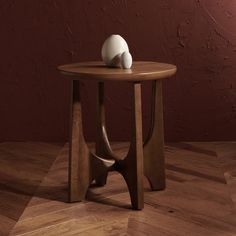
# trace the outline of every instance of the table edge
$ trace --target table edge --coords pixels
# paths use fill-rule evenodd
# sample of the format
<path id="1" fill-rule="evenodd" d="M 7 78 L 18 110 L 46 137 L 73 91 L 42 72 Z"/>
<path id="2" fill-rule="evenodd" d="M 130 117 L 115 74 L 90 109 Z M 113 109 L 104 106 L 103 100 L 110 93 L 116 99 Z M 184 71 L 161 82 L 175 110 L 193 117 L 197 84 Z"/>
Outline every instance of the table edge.
<path id="1" fill-rule="evenodd" d="M 63 69 L 63 67 L 64 67 L 75 64 L 81 63 L 87 63 L 85 62 L 77 62 L 79 63 L 74 63 L 62 65 L 58 66 L 57 69 L 60 73 L 66 76 L 70 76 L 73 77 L 73 80 L 82 80 L 87 79 L 85 80 L 105 81 L 117 81 L 115 82 L 122 81 L 127 81 L 131 82 L 140 81 L 149 81 L 154 80 L 165 79 L 173 76 L 177 71 L 177 66 L 172 64 L 166 63 L 160 63 L 163 64 L 168 64 L 173 66 L 173 69 L 170 69 L 163 72 L 152 72 L 152 74 L 147 73 L 133 74 L 126 74 L 126 76 L 121 77 L 120 74 L 113 74 L 112 73 L 112 78 L 110 77 L 111 75 L 107 74 L 95 74 L 91 73 L 81 72 L 78 74 L 74 72 L 70 72 Z M 141 62 L 154 63 L 158 63 L 160 62 L 146 61 L 142 61 Z M 97 63 L 99 62 L 98 60 Z M 141 61 L 136 61 L 139 62 Z"/>

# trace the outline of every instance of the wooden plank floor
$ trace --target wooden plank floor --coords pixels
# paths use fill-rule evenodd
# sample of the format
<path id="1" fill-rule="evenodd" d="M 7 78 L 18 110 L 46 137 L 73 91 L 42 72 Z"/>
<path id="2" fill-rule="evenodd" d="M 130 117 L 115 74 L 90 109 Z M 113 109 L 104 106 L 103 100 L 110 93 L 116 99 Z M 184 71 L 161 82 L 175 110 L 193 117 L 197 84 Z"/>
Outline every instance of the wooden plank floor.
<path id="1" fill-rule="evenodd" d="M 42 181 L 62 147 L 63 145 L 42 143 L 16 143 L 12 142 L 10 143 L 0 143 L 0 235 L 7 235 L 22 214 L 25 208 L 32 198 L 41 181 Z"/>
<path id="2" fill-rule="evenodd" d="M 90 188 L 86 202 L 67 204 L 67 186 L 68 144 L 62 148 L 60 145 L 40 143 L 1 143 L 0 148 L 0 173 L 1 177 L 0 184 L 0 235 L 44 235 L 48 236 L 55 235 L 92 235 L 96 236 L 103 235 L 133 235 L 196 236 L 218 236 L 236 235 L 236 143 L 196 143 L 170 143 L 165 147 L 167 176 L 167 187 L 165 191 L 157 192 L 151 192 L 145 179 L 145 208 L 141 211 L 134 211 L 130 209 L 130 201 L 128 191 L 124 181 L 120 175 L 115 172 L 110 173 L 107 185 L 99 188 L 94 186 Z M 112 148 L 120 155 L 124 155 L 128 147 L 127 143 L 115 143 Z"/>

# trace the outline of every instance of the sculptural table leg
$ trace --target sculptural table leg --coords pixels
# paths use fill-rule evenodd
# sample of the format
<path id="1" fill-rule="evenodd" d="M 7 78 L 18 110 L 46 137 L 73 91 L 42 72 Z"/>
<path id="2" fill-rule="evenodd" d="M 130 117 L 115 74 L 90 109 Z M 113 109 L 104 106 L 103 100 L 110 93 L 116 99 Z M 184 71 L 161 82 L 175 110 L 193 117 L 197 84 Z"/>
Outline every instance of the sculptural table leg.
<path id="1" fill-rule="evenodd" d="M 163 115 L 162 92 L 162 80 L 158 80 L 153 82 L 152 107 L 152 123 L 148 139 L 144 146 L 144 173 L 148 180 L 151 186 L 152 190 L 161 190 L 165 188 L 165 170 L 164 149 L 164 145 L 163 122 Z"/>
<path id="2" fill-rule="evenodd" d="M 105 122 L 105 114 L 104 95 L 104 83 L 102 82 L 98 82 L 97 87 L 97 115 L 96 119 L 97 123 L 96 142 L 96 155 L 104 157 L 107 159 L 114 159 L 112 158 L 113 156 L 112 151 L 109 143 L 106 131 Z M 107 180 L 108 170 L 105 172 L 100 176 L 98 176 L 95 180 L 97 185 L 101 186 L 105 185 Z"/>
<path id="3" fill-rule="evenodd" d="M 69 155 L 69 202 L 80 201 L 84 199 L 91 180 L 90 171 L 90 153 L 88 149 L 83 136 L 81 110 L 80 94 L 79 87 L 80 83 L 77 79 L 72 82 L 72 90 L 71 125 L 70 124 L 71 130 L 70 138 Z"/>
<path id="4" fill-rule="evenodd" d="M 90 151 L 85 141 L 83 134 L 82 118 L 82 114 L 80 96 L 80 83 L 77 79 L 72 82 L 72 90 L 71 125 L 70 124 L 71 130 L 70 138 L 69 155 L 69 202 L 81 201 L 81 200 L 85 199 L 86 194 L 91 182 L 100 178 L 107 175 L 109 169 L 114 165 L 115 161 L 111 159 L 103 159 L 102 157 L 98 156 Z"/>
<path id="5" fill-rule="evenodd" d="M 117 165 L 117 169 L 123 176 L 127 184 L 129 191 L 133 208 L 139 210 L 143 208 L 144 204 L 143 195 L 144 195 L 143 186 L 143 152 L 142 129 L 142 122 L 141 99 L 141 83 L 133 83 L 133 101 L 132 124 L 132 137 L 130 148 L 126 158 L 124 160 L 118 161 Z"/>

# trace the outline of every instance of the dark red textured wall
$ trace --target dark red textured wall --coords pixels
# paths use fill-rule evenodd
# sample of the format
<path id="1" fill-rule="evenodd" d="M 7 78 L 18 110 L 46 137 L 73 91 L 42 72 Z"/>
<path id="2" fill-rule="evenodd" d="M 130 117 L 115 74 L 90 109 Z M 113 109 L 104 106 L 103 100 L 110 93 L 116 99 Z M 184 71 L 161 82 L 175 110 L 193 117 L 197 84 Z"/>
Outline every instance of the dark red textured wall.
<path id="1" fill-rule="evenodd" d="M 167 140 L 236 140 L 236 0 L 150 0 L 146 1 L 136 0 L 103 0 L 99 1 L 89 0 L 34 0 L 8 1 L 0 0 L 0 141 L 11 140 L 33 140 L 56 141 L 66 140 L 68 133 L 68 122 L 69 86 L 68 79 L 59 75 L 56 69 L 56 65 L 85 60 L 100 60 L 100 51 L 102 43 L 106 37 L 113 33 L 121 35 L 128 41 L 134 60 L 152 60 L 172 63 L 178 65 L 178 72 L 175 77 L 165 82 L 164 86 L 165 122 L 165 134 Z M 108 130 L 113 140 L 127 139 L 129 135 L 130 107 L 130 88 L 128 84 L 118 84 L 112 83 L 107 85 Z M 94 139 L 95 116 L 95 87 L 93 83 L 83 85 L 84 111 L 86 138 Z M 144 102 L 143 111 L 144 129 L 146 134 L 150 117 L 150 84 L 146 83 L 143 90 L 143 98 Z"/>

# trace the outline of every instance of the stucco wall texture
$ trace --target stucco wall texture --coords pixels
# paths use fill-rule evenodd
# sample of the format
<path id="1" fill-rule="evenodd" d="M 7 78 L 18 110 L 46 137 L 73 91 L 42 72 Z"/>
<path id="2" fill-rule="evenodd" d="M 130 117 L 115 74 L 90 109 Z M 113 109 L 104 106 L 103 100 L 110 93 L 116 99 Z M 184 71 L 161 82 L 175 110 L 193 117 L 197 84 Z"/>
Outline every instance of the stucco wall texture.
<path id="1" fill-rule="evenodd" d="M 56 69 L 57 65 L 86 60 L 100 60 L 100 51 L 103 41 L 111 34 L 120 34 L 127 40 L 134 60 L 151 60 L 176 64 L 178 68 L 177 76 L 164 82 L 165 128 L 165 136 L 167 141 L 194 140 L 236 140 L 236 0 L 230 0 L 102 0 L 98 1 L 92 0 L 33 0 L 0 0 L 0 141 L 21 140 L 63 141 L 67 139 L 69 125 L 69 79 L 60 75 Z M 107 123 L 109 136 L 113 140 L 128 140 L 130 133 L 130 85 L 126 83 L 107 83 L 106 88 Z M 83 83 L 82 89 L 83 105 L 84 112 L 83 116 L 87 139 L 92 140 L 95 134 L 95 97 L 96 89 L 94 83 Z M 144 132 L 146 135 L 150 119 L 150 83 L 145 83 L 143 89 L 143 118 Z"/>

